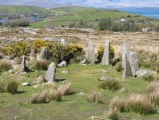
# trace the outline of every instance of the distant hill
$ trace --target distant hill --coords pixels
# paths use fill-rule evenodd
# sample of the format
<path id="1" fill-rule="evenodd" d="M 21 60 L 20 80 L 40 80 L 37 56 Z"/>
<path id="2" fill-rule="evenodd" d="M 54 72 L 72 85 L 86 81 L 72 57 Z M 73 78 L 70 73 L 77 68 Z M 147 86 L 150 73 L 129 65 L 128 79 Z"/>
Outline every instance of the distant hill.
<path id="1" fill-rule="evenodd" d="M 41 17 L 46 17 L 50 15 L 50 13 L 48 9 L 41 8 L 39 7 L 29 6 L 15 5 L 6 5 L 4 6 L 0 6 L 0 13 L 13 13 L 11 14 L 20 13 L 24 13 L 22 14 L 27 13 L 34 13 Z"/>

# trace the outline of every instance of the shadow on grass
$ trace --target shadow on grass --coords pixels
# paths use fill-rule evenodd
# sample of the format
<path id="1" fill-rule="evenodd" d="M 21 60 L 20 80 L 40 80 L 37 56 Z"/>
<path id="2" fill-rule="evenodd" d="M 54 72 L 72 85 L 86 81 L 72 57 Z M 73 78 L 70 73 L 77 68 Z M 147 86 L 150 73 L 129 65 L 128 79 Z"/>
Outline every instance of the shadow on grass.
<path id="1" fill-rule="evenodd" d="M 56 82 L 61 82 L 67 80 L 65 79 L 55 79 Z"/>
<path id="2" fill-rule="evenodd" d="M 18 91 L 17 94 L 22 94 L 26 92 L 27 91 Z"/>

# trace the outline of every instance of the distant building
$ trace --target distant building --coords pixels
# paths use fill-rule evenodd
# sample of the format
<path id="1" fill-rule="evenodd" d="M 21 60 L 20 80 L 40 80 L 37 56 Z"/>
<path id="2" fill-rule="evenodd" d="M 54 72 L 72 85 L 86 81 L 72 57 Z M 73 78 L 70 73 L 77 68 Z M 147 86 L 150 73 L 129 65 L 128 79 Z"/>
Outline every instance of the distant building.
<path id="1" fill-rule="evenodd" d="M 151 29 L 147 27 L 146 28 L 142 28 L 142 32 L 147 32 L 151 31 Z"/>

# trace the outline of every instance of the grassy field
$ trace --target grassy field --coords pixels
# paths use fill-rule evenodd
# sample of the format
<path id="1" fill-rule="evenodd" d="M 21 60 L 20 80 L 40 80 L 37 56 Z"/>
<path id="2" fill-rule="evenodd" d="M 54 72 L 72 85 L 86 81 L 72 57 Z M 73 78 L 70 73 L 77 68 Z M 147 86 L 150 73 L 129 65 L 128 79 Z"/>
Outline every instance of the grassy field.
<path id="1" fill-rule="evenodd" d="M 7 93 L 0 93 L 0 119 L 5 120 L 14 120 L 12 119 L 23 120 L 50 120 L 54 119 L 55 120 L 89 120 L 91 116 L 102 116 L 107 117 L 108 110 L 108 106 L 110 101 L 113 97 L 118 96 L 121 98 L 127 98 L 130 94 L 137 93 L 146 93 L 146 88 L 150 82 L 146 82 L 141 78 L 122 78 L 122 72 L 116 72 L 113 66 L 104 66 L 99 64 L 95 65 L 82 66 L 78 64 L 74 64 L 67 67 L 61 68 L 57 68 L 57 72 L 56 79 L 64 79 L 64 81 L 55 82 L 55 85 L 59 86 L 65 82 L 66 83 L 70 82 L 72 84 L 72 88 L 74 92 L 74 94 L 62 97 L 62 102 L 57 102 L 53 101 L 49 103 L 37 104 L 30 104 L 26 103 L 31 97 L 35 93 L 46 90 L 50 87 L 48 86 L 41 86 L 37 88 L 33 88 L 34 83 L 33 82 L 39 74 L 45 74 L 45 71 L 39 71 L 31 72 L 26 75 L 21 75 L 20 73 L 16 74 L 12 74 L 8 72 L 3 72 L 0 77 L 0 81 L 4 81 L 6 83 L 11 80 L 17 80 L 19 83 L 19 89 L 18 87 L 19 94 L 12 95 Z M 104 90 L 99 87 L 99 83 L 98 78 L 103 76 L 108 76 L 113 77 L 119 81 L 122 87 L 125 91 L 124 92 L 120 90 L 113 92 L 108 90 Z M 125 112 L 120 114 L 120 119 L 125 120 L 129 119 L 130 120 L 158 120 L 159 116 L 159 112 L 151 115 L 142 115 L 134 113 L 129 113 Z M 101 99 L 103 103 L 99 103 L 87 102 L 87 95 L 91 93 L 94 90 L 101 92 Z M 31 84 L 31 86 L 23 87 L 22 88 L 21 83 L 25 81 L 29 81 Z M 68 70 L 70 74 L 61 74 L 62 70 Z M 87 94 L 86 96 L 80 96 L 79 93 L 83 92 Z M 103 69 L 107 72 L 102 72 Z M 158 111 L 159 110 L 159 106 L 157 106 Z"/>
<path id="2" fill-rule="evenodd" d="M 6 11 L 5 12 L 14 14 L 17 13 L 34 13 L 38 14 L 42 17 L 45 17 L 50 15 L 49 11 L 46 9 L 38 7 L 29 6 L 15 5 L 8 5 L 4 6 L 0 6 L 0 12 Z"/>

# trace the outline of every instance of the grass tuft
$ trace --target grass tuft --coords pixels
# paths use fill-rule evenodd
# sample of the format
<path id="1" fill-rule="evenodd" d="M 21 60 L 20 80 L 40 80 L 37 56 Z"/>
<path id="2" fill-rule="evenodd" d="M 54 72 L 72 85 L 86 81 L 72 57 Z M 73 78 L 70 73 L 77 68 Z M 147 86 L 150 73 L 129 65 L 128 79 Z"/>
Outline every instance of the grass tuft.
<path id="1" fill-rule="evenodd" d="M 3 59 L 3 61 L 2 59 L 0 63 L 1 67 L 0 65 L 2 71 L 7 71 L 11 69 L 12 67 L 12 66 L 9 60 L 7 59 Z"/>
<path id="2" fill-rule="evenodd" d="M 91 91 L 93 92 L 89 94 L 87 98 L 87 101 L 90 102 L 101 103 L 102 101 L 101 100 L 101 96 L 100 92 L 95 91 Z"/>
<path id="3" fill-rule="evenodd" d="M 6 92 L 6 87 L 4 83 L 0 82 L 0 92 Z"/>
<path id="4" fill-rule="evenodd" d="M 119 120 L 119 115 L 120 113 L 117 107 L 113 108 L 115 109 L 110 109 L 108 113 L 108 118 L 112 120 Z"/>
<path id="5" fill-rule="evenodd" d="M 109 80 L 101 81 L 101 82 L 99 86 L 99 88 L 106 89 L 114 91 L 118 90 L 122 87 L 121 86 L 118 80 L 114 80 L 108 79 Z"/>
<path id="6" fill-rule="evenodd" d="M 144 80 L 150 82 L 155 80 L 155 76 L 152 74 L 147 74 L 142 77 L 143 79 Z"/>
<path id="7" fill-rule="evenodd" d="M 35 69 L 38 70 L 47 70 L 48 68 L 49 62 L 46 60 L 37 60 L 35 63 Z"/>
<path id="8" fill-rule="evenodd" d="M 13 94 L 19 93 L 18 92 L 18 83 L 14 80 L 12 80 L 8 83 L 7 88 L 7 92 Z"/>

